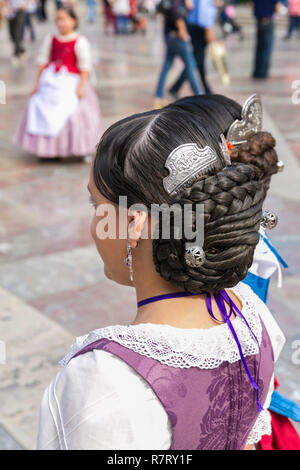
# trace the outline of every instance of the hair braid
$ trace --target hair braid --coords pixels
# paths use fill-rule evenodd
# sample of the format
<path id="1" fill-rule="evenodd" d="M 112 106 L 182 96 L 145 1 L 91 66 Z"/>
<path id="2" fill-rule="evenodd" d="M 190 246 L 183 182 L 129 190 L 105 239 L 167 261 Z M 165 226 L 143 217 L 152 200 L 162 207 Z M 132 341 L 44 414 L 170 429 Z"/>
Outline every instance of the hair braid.
<path id="1" fill-rule="evenodd" d="M 214 291 L 234 286 L 245 277 L 252 262 L 254 250 L 259 238 L 258 231 L 261 219 L 264 191 L 260 182 L 257 170 L 254 166 L 237 163 L 214 175 L 196 182 L 184 192 L 180 199 L 179 204 L 192 204 L 194 213 L 197 204 L 204 204 L 204 247 L 206 258 L 204 264 L 198 269 L 190 268 L 184 261 L 185 239 L 164 239 L 160 238 L 153 240 L 153 255 L 156 268 L 162 277 L 177 287 L 190 292 Z"/>

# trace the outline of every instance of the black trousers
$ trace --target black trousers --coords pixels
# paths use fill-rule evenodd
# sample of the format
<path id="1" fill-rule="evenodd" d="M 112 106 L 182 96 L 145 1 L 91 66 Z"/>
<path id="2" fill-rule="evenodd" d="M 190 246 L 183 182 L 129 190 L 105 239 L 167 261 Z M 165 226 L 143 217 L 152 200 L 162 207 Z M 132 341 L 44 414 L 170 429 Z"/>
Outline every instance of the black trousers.
<path id="1" fill-rule="evenodd" d="M 211 89 L 206 77 L 205 59 L 206 55 L 206 51 L 207 43 L 205 35 L 205 28 L 195 25 L 188 25 L 188 29 L 191 39 L 193 50 L 194 56 L 199 73 L 203 87 L 205 93 L 211 93 Z M 178 92 L 180 88 L 186 79 L 186 77 L 183 72 L 178 79 L 170 89 L 170 92 Z"/>
<path id="2" fill-rule="evenodd" d="M 23 53 L 25 52 L 25 50 L 22 46 L 22 37 L 26 14 L 24 10 L 17 10 L 14 16 L 15 17 L 10 18 L 9 21 L 9 31 L 11 39 L 14 45 L 14 55 L 18 57 L 19 56 Z"/>
<path id="3" fill-rule="evenodd" d="M 263 21 L 257 20 L 257 34 L 256 43 L 255 64 L 254 68 L 253 77 L 258 78 L 266 78 L 268 75 L 270 66 L 274 40 L 274 24 L 271 19 L 268 21 Z"/>

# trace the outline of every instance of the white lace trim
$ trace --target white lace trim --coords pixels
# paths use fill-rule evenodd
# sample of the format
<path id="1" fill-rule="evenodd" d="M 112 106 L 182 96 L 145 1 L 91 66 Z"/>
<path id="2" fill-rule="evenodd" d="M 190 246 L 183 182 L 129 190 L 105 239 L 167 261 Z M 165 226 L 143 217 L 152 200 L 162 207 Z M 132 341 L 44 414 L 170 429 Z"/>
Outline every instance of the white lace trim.
<path id="1" fill-rule="evenodd" d="M 263 435 L 270 435 L 272 431 L 271 422 L 271 416 L 268 410 L 264 408 L 264 410 L 260 412 L 256 421 L 247 439 L 246 444 L 247 445 L 258 443 L 261 439 Z"/>
<path id="2" fill-rule="evenodd" d="M 178 328 L 173 326 L 159 324 L 145 323 L 133 325 L 114 325 L 95 330 L 86 335 L 76 338 L 71 347 L 71 351 L 59 362 L 64 367 L 75 354 L 88 345 L 102 338 L 112 340 L 140 354 L 157 360 L 163 364 L 180 368 L 198 367 L 205 369 L 211 369 L 219 367 L 221 363 L 226 361 L 233 363 L 240 360 L 240 354 L 236 343 L 229 328 L 225 323 L 206 329 L 195 328 L 191 329 Z M 240 298 L 242 305 L 242 312 L 260 345 L 261 342 L 262 328 L 258 312 L 255 304 L 257 296 L 253 292 L 246 284 L 241 283 L 231 290 Z M 257 343 L 244 321 L 241 317 L 236 317 L 232 322 L 245 356 L 255 355 L 259 352 Z"/>

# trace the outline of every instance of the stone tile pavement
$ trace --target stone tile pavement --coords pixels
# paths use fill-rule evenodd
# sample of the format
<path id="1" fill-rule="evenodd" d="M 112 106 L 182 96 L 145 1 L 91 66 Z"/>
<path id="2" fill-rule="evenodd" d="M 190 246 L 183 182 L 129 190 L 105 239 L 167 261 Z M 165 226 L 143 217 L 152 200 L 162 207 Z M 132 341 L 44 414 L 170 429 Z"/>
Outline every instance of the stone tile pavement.
<path id="1" fill-rule="evenodd" d="M 6 343 L 6 364 L 0 364 L 0 448 L 35 448 L 39 405 L 44 389 L 59 369 L 58 362 L 67 352 L 74 336 L 85 334 L 92 329 L 114 323 L 131 321 L 135 311 L 134 293 L 129 288 L 117 286 L 105 279 L 102 266 L 89 234 L 89 226 L 92 210 L 88 205 L 87 183 L 89 167 L 81 162 L 38 161 L 35 157 L 22 151 L 12 143 L 12 137 L 17 127 L 35 76 L 35 55 L 41 39 L 47 31 L 53 30 L 53 23 L 36 24 L 38 41 L 34 44 L 27 42 L 29 54 L 27 64 L 18 69 L 11 68 L 9 59 L 11 50 L 5 29 L 0 30 L 0 65 L 0 79 L 5 81 L 7 88 L 7 104 L 0 107 L 0 339 Z M 226 88 L 221 85 L 212 64 L 208 63 L 209 76 L 215 92 L 226 94 L 241 102 L 255 91 L 261 93 L 265 108 L 265 128 L 272 131 L 276 138 L 279 155 L 286 164 L 286 171 L 275 177 L 265 207 L 277 210 L 280 222 L 271 238 L 290 267 L 284 274 L 283 289 L 277 289 L 275 280 L 271 285 L 270 307 L 287 336 L 287 342 L 276 370 L 283 392 L 300 403 L 300 365 L 292 362 L 294 340 L 300 339 L 299 313 L 300 271 L 300 197 L 299 170 L 300 148 L 300 105 L 292 104 L 292 83 L 300 77 L 299 42 L 296 38 L 289 43 L 281 41 L 285 31 L 285 20 L 278 21 L 272 75 L 268 81 L 257 82 L 250 79 L 253 55 L 254 24 L 248 10 L 242 9 L 239 14 L 247 37 L 241 42 L 235 35 L 227 39 L 228 55 L 227 59 L 232 78 L 231 85 Z M 163 54 L 160 21 L 150 20 L 147 36 L 117 37 L 103 33 L 100 15 L 96 24 L 90 25 L 86 23 L 81 2 L 82 31 L 92 42 L 97 91 L 106 126 L 126 115 L 152 108 L 154 90 Z M 176 60 L 176 65 L 170 76 L 170 83 L 181 70 L 181 62 Z M 182 95 L 191 93 L 187 86 Z"/>

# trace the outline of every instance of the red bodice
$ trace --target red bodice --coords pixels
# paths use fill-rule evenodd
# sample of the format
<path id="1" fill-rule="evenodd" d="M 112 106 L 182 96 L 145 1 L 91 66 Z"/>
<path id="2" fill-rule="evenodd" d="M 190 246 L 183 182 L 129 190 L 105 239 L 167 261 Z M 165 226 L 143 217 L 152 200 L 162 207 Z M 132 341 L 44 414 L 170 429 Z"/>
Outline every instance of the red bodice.
<path id="1" fill-rule="evenodd" d="M 79 75 L 80 71 L 77 65 L 77 59 L 75 51 L 75 46 L 78 36 L 73 40 L 65 42 L 60 41 L 53 35 L 52 44 L 49 64 L 54 63 L 56 72 L 60 70 L 62 66 L 66 67 L 70 73 L 75 73 Z"/>

